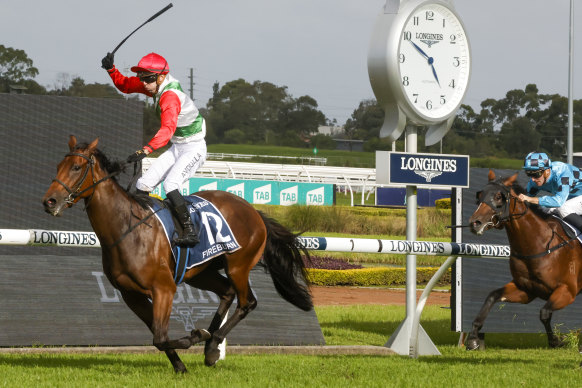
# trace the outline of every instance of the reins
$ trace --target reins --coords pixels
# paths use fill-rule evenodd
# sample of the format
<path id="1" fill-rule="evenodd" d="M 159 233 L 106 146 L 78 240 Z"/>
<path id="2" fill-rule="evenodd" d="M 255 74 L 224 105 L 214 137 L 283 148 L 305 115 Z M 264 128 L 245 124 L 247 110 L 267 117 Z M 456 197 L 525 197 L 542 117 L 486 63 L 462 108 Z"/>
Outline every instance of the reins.
<path id="1" fill-rule="evenodd" d="M 78 156 L 84 158 L 88 162 L 81 177 L 75 185 L 74 188 L 70 188 L 67 184 L 56 178 L 52 180 L 63 186 L 69 195 L 64 201 L 71 206 L 75 203 L 73 202 L 84 193 L 94 188 L 99 184 L 120 174 L 121 169 L 107 175 L 99 180 L 95 180 L 94 168 L 95 162 L 93 154 L 90 157 L 80 153 L 71 152 L 65 155 L 65 158 L 71 156 Z M 112 248 L 118 245 L 125 237 L 139 226 L 139 225 L 144 224 L 151 228 L 151 226 L 145 222 L 163 208 L 161 208 L 156 211 L 153 211 L 144 218 L 140 219 L 131 210 L 131 215 L 140 220 L 135 225 L 131 225 L 131 217 L 130 220 L 130 227 L 108 248 Z M 134 170 L 126 191 L 130 189 L 136 181 L 138 176 L 137 172 L 141 169 L 141 161 L 134 163 Z M 82 190 L 81 189 L 88 175 L 89 171 L 91 171 L 93 182 L 90 186 Z M 93 191 L 86 203 L 85 210 L 86 210 L 91 200 L 94 193 Z"/>
<path id="2" fill-rule="evenodd" d="M 536 254 L 530 255 L 521 255 L 517 254 L 512 250 L 510 253 L 510 255 L 520 259 L 527 260 L 542 257 L 551 253 L 556 250 L 561 248 L 567 245 L 572 241 L 576 239 L 579 235 L 574 236 L 568 240 L 564 240 L 563 237 L 558 234 L 552 229 L 552 236 L 547 244 L 546 250 Z M 553 239 L 555 234 L 559 236 L 563 241 L 553 247 L 549 248 L 549 244 Z"/>

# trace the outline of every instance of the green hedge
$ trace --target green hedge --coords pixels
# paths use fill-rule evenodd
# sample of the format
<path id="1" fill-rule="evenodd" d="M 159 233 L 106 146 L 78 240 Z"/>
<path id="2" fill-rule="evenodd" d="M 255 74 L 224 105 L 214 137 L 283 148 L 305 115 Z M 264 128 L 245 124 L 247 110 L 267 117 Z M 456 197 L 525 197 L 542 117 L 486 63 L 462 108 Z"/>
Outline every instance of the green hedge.
<path id="1" fill-rule="evenodd" d="M 435 201 L 435 207 L 438 209 L 451 209 L 451 199 L 449 198 L 443 198 Z"/>
<path id="2" fill-rule="evenodd" d="M 401 286 L 406 285 L 406 268 L 394 268 L 382 267 L 380 268 L 369 268 L 345 270 L 307 269 L 310 282 L 315 285 L 330 286 Z M 419 267 L 417 270 L 417 284 L 426 284 L 432 277 L 438 269 L 434 267 Z M 451 279 L 451 270 L 449 269 L 441 278 L 437 284 L 443 286 L 450 285 Z"/>

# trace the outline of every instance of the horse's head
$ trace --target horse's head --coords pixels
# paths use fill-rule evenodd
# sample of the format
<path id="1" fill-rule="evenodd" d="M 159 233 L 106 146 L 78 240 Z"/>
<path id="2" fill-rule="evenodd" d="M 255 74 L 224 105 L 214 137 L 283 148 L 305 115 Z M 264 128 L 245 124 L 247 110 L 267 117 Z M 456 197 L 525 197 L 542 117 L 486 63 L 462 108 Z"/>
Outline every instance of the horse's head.
<path id="1" fill-rule="evenodd" d="M 93 194 L 95 189 L 96 175 L 96 168 L 99 168 L 95 155 L 97 151 L 98 138 L 87 146 L 77 146 L 77 139 L 72 134 L 68 143 L 70 151 L 57 166 L 57 174 L 43 198 L 43 204 L 46 212 L 54 216 L 61 216 L 64 209 L 70 207 L 82 198 L 86 198 Z"/>
<path id="2" fill-rule="evenodd" d="M 502 178 L 496 179 L 494 171 L 490 170 L 488 175 L 489 181 L 481 191 L 477 192 L 477 201 L 478 207 L 469 220 L 469 224 L 472 232 L 479 235 L 483 234 L 487 230 L 493 227 L 500 229 L 510 217 L 510 209 L 509 205 L 511 197 L 512 186 L 516 181 L 517 177 L 517 173 L 506 179 Z"/>

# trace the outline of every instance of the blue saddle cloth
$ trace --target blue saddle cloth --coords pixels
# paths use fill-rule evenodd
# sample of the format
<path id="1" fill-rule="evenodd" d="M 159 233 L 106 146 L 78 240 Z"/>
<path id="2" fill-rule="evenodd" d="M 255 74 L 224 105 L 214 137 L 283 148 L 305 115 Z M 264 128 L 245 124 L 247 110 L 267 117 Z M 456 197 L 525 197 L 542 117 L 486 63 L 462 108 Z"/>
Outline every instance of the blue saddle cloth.
<path id="1" fill-rule="evenodd" d="M 193 195 L 184 197 L 189 204 L 189 206 L 192 222 L 199 226 L 199 235 L 200 243 L 192 247 L 179 247 L 173 243 L 173 238 L 179 233 L 176 230 L 171 211 L 167 208 L 163 207 L 160 202 L 154 201 L 152 209 L 162 224 L 165 230 L 167 238 L 171 245 L 174 258 L 176 262 L 176 269 L 174 279 L 177 284 L 181 283 L 183 277 L 186 270 L 200 264 L 204 263 L 221 254 L 235 251 L 241 248 L 240 247 L 226 220 L 217 208 L 210 202 L 198 196 Z"/>

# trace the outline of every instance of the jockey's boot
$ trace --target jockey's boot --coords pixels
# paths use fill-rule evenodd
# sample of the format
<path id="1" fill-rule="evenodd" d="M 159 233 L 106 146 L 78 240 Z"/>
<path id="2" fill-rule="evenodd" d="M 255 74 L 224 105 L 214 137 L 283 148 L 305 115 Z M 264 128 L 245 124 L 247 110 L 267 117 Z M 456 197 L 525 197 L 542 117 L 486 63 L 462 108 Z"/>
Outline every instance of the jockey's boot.
<path id="1" fill-rule="evenodd" d="M 564 218 L 565 221 L 576 228 L 581 232 L 582 232 L 582 218 L 579 214 L 573 213 L 565 217 Z"/>
<path id="2" fill-rule="evenodd" d="M 167 193 L 166 195 L 170 202 L 177 217 L 183 228 L 183 234 L 173 239 L 175 243 L 180 246 L 193 246 L 199 243 L 198 232 L 198 228 L 193 223 L 191 219 L 189 210 L 185 200 L 177 189 Z"/>

